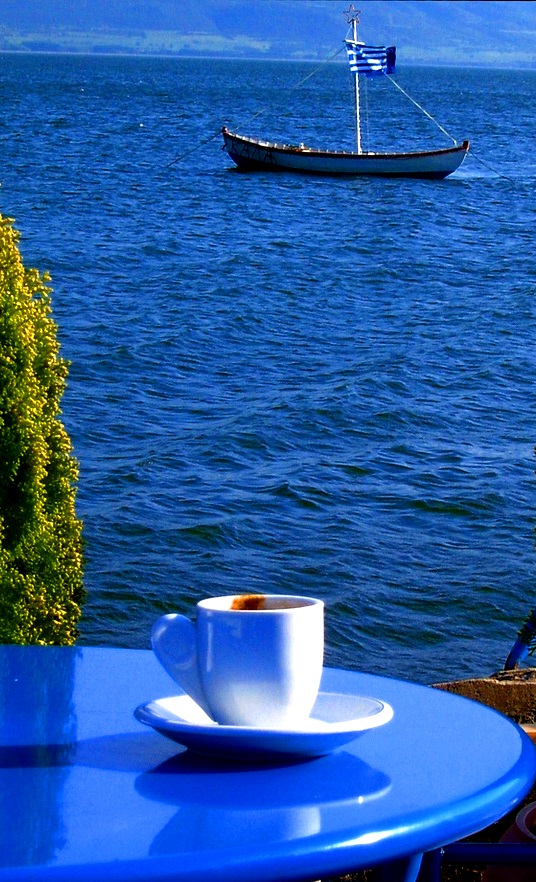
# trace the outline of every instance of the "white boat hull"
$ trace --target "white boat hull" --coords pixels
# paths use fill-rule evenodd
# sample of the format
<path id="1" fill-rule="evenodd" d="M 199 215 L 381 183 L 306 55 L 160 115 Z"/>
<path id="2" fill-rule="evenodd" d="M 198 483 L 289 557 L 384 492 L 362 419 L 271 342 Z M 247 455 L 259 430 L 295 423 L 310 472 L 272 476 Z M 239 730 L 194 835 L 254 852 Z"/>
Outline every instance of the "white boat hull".
<path id="1" fill-rule="evenodd" d="M 301 146 L 281 145 L 254 139 L 232 133 L 225 126 L 222 130 L 225 150 L 239 168 L 254 170 L 292 171 L 313 174 L 357 176 L 358 175 L 441 179 L 453 173 L 462 163 L 469 150 L 469 141 L 465 141 L 460 145 L 440 150 L 405 153 L 356 153 L 341 151 L 323 151 Z"/>

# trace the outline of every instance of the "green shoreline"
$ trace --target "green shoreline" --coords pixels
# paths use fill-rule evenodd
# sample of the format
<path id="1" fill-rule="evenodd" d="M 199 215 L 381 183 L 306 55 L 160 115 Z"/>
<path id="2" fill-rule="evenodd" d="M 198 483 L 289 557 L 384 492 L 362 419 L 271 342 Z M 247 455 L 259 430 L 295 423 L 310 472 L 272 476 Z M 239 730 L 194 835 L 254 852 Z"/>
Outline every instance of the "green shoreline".
<path id="1" fill-rule="evenodd" d="M 76 31 L 63 28 L 44 32 L 22 32 L 0 27 L 0 53 L 37 53 L 161 56 L 185 58 L 256 59 L 318 62 L 327 60 L 333 53 L 333 46 L 320 46 L 317 53 L 307 52 L 302 45 L 292 41 L 277 44 L 244 36 L 229 38 L 203 33 L 187 35 L 172 31 L 135 31 L 129 32 L 104 29 L 88 32 Z M 513 51 L 505 52 L 469 49 L 462 45 L 444 47 L 434 46 L 432 51 L 409 46 L 404 46 L 404 63 L 408 65 L 479 67 L 510 69 L 536 69 L 536 60 L 530 52 Z"/>

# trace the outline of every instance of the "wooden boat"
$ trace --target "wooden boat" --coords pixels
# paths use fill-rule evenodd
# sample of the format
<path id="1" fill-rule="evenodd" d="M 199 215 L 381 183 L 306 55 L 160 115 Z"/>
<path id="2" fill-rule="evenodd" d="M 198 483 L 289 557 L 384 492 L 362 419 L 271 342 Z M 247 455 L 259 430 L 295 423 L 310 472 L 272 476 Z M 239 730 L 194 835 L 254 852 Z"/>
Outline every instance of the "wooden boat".
<path id="1" fill-rule="evenodd" d="M 386 153 L 331 151 L 313 149 L 302 145 L 296 146 L 272 143 L 254 139 L 233 133 L 224 127 L 222 131 L 226 151 L 238 167 L 251 170 L 259 169 L 282 170 L 331 175 L 367 175 L 393 177 L 411 177 L 441 179 L 455 171 L 461 164 L 469 149 L 469 141 L 465 140 L 461 145 L 439 150 L 404 153 Z"/>
<path id="2" fill-rule="evenodd" d="M 391 153 L 363 151 L 361 147 L 359 83 L 359 76 L 389 76 L 394 70 L 396 51 L 394 47 L 372 47 L 360 42 L 357 36 L 359 15 L 351 5 L 347 13 L 352 35 L 345 40 L 351 72 L 354 73 L 356 133 L 357 148 L 355 152 L 315 149 L 302 143 L 298 145 L 282 144 L 252 138 L 232 132 L 226 127 L 222 127 L 223 147 L 238 168 L 250 170 L 290 171 L 311 174 L 355 176 L 359 175 L 442 179 L 453 173 L 461 165 L 469 150 L 469 141 L 443 149 Z"/>

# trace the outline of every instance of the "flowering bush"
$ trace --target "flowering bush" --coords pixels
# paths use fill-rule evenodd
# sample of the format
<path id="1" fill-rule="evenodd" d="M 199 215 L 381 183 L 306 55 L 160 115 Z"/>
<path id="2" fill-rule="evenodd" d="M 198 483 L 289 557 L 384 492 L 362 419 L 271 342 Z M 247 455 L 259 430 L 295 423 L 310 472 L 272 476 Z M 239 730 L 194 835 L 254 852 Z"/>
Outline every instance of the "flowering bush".
<path id="1" fill-rule="evenodd" d="M 19 235 L 10 220 L 0 215 L 0 643 L 71 644 L 75 642 L 84 594 L 83 581 L 82 525 L 75 512 L 75 498 L 78 469 L 69 437 L 60 419 L 60 402 L 65 386 L 69 366 L 59 355 L 56 325 L 51 316 L 51 302 L 47 276 L 24 267 L 18 245 Z"/>

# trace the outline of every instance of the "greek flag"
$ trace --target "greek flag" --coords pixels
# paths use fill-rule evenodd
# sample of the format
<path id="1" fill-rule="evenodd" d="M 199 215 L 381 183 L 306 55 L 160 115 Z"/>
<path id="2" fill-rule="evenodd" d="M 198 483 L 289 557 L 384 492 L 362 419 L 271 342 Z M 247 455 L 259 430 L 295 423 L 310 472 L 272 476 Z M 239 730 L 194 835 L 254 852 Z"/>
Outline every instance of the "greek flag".
<path id="1" fill-rule="evenodd" d="M 347 40 L 346 45 L 350 69 L 353 73 L 364 74 L 368 76 L 380 76 L 384 74 L 390 74 L 394 72 L 396 59 L 396 47 L 376 47 L 354 42 Z"/>

